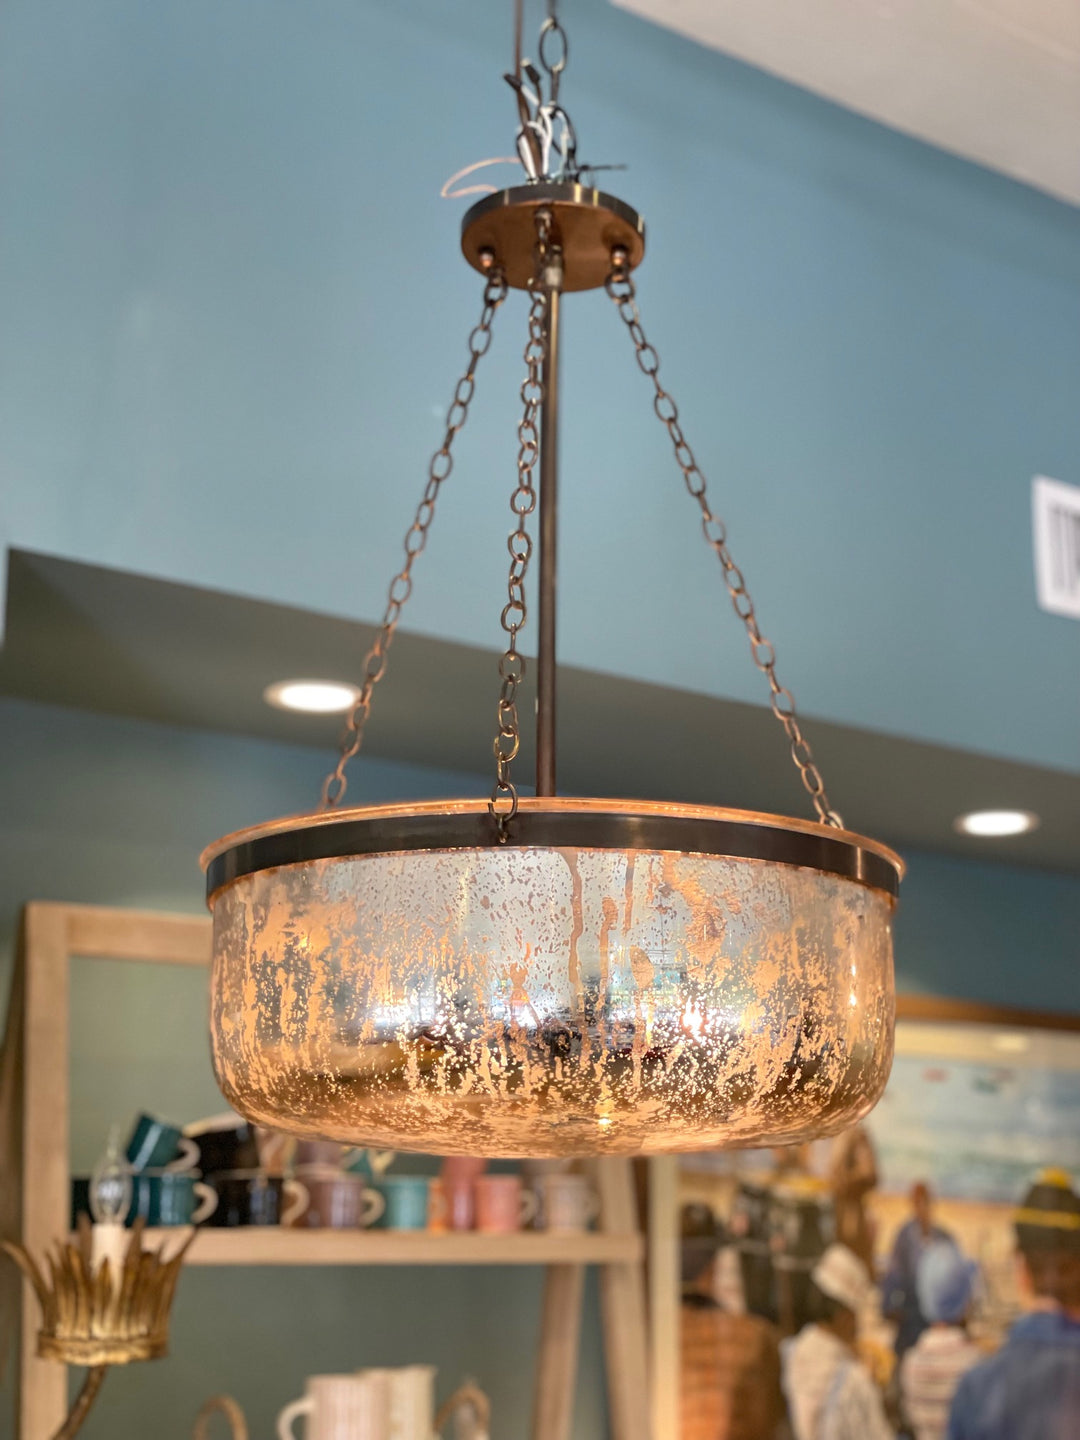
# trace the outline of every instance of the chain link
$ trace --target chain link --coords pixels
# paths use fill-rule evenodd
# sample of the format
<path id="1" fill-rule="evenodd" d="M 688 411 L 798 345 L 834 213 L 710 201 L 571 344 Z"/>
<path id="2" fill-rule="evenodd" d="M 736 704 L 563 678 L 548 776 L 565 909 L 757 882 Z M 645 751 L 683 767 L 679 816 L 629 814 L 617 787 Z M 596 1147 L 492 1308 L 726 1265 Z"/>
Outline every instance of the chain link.
<path id="1" fill-rule="evenodd" d="M 511 776 L 511 765 L 520 748 L 520 732 L 516 693 L 526 671 L 526 661 L 517 648 L 517 638 L 527 619 L 525 579 L 534 544 L 525 526 L 537 503 L 534 475 L 540 448 L 539 421 L 543 392 L 542 369 L 547 347 L 547 294 L 542 282 L 547 262 L 551 222 L 550 212 L 542 207 L 535 212 L 537 238 L 533 260 L 533 275 L 529 282 L 530 304 L 527 341 L 524 351 L 526 376 L 519 390 L 524 408 L 518 427 L 517 483 L 509 505 L 518 522 L 507 543 L 511 559 L 508 580 L 508 600 L 501 613 L 501 624 L 508 637 L 507 647 L 499 662 L 500 690 L 496 709 L 498 729 L 493 743 L 496 777 L 489 802 L 489 812 L 497 826 L 499 841 L 506 843 L 509 825 L 518 810 L 518 793 Z"/>
<path id="2" fill-rule="evenodd" d="M 800 727 L 793 695 L 776 679 L 775 650 L 771 642 L 761 634 L 754 607 L 742 573 L 730 554 L 726 527 L 722 519 L 712 511 L 707 498 L 705 478 L 683 433 L 676 404 L 659 381 L 659 355 L 644 334 L 637 305 L 635 285 L 618 248 L 612 255 L 612 269 L 606 280 L 606 290 L 631 335 L 639 368 L 651 380 L 655 390 L 653 409 L 668 431 L 687 490 L 700 507 L 703 534 L 722 565 L 724 580 L 733 608 L 745 626 L 754 663 L 765 675 L 769 684 L 771 709 L 787 734 L 792 758 L 822 824 L 843 828 L 842 818 L 831 808 L 820 771 Z"/>
<path id="3" fill-rule="evenodd" d="M 548 77 L 550 98 L 553 105 L 558 105 L 560 82 L 569 58 L 569 44 L 567 36 L 557 16 L 556 7 L 553 3 L 548 6 L 548 13 L 540 28 L 538 47 L 538 56 L 541 65 Z"/>
<path id="4" fill-rule="evenodd" d="M 493 317 L 509 291 L 502 268 L 495 267 L 485 281 L 482 315 L 468 337 L 469 358 L 466 370 L 457 383 L 447 415 L 443 442 L 430 461 L 427 483 L 413 521 L 404 538 L 405 563 L 390 583 L 386 608 L 378 633 L 364 661 L 360 694 L 347 718 L 341 739 L 339 760 L 322 785 L 322 805 L 328 809 L 339 805 L 345 795 L 347 787 L 346 767 L 361 747 L 375 687 L 385 674 L 390 650 L 403 606 L 412 591 L 412 568 L 417 557 L 425 548 L 438 494 L 453 468 L 452 446 L 456 435 L 465 425 L 475 388 L 475 374 L 479 362 L 491 346 Z"/>

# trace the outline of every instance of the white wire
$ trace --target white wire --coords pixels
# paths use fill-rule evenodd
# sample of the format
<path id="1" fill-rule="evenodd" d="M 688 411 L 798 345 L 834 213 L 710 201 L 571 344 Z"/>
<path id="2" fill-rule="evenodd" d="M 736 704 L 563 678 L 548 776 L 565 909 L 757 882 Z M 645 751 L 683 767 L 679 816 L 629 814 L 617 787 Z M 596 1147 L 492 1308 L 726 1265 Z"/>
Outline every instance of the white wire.
<path id="1" fill-rule="evenodd" d="M 520 162 L 518 156 L 513 157 L 494 157 L 475 162 L 459 170 L 445 182 L 440 192 L 440 197 L 444 199 L 457 199 L 480 194 L 496 193 L 499 187 L 491 184 L 483 183 L 454 190 L 450 189 L 456 182 L 481 169 L 495 165 L 510 164 L 517 166 Z"/>

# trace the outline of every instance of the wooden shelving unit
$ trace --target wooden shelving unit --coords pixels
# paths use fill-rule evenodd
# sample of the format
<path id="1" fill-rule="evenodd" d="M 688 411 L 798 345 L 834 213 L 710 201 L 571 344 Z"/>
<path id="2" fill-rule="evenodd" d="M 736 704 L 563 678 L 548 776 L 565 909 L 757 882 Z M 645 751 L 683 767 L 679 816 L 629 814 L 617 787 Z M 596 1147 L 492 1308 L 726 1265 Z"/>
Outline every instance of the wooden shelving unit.
<path id="1" fill-rule="evenodd" d="M 542 1265 L 546 1272 L 532 1419 L 533 1440 L 567 1440 L 572 1417 L 585 1266 L 599 1266 L 611 1440 L 650 1440 L 642 1242 L 628 1161 L 593 1161 L 592 1176 L 600 1201 L 600 1218 L 595 1232 L 567 1235 L 532 1232 L 509 1234 L 203 1228 L 196 1237 L 185 1263 L 200 1266 L 461 1265 Z M 72 956 L 206 966 L 210 958 L 210 924 L 207 919 L 87 906 L 35 902 L 26 908 L 0 1063 L 0 1171 L 7 1182 L 0 1189 L 0 1232 L 40 1256 L 69 1224 L 69 963 Z M 22 1299 L 19 1440 L 49 1440 L 67 1413 L 67 1381 L 63 1366 L 36 1358 L 37 1310 L 28 1286 L 20 1287 L 12 1265 L 0 1271 L 0 1306 Z M 180 1231 L 146 1231 L 148 1244 L 174 1245 Z"/>
<path id="2" fill-rule="evenodd" d="M 641 1235 L 598 1232 L 567 1235 L 527 1232 L 499 1236 L 469 1232 L 448 1233 L 281 1229 L 276 1227 L 227 1229 L 201 1228 L 184 1263 L 197 1266 L 308 1265 L 574 1265 L 637 1264 L 643 1259 L 644 1245 Z M 179 1231 L 146 1230 L 143 1244 L 149 1248 L 170 1244 Z"/>

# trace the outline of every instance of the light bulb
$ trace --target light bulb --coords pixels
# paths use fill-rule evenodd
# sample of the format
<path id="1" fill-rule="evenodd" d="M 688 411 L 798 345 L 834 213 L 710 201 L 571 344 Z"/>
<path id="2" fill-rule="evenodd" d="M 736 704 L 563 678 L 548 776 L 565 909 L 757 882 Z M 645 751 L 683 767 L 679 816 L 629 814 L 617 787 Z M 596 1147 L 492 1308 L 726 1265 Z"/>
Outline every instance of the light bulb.
<path id="1" fill-rule="evenodd" d="M 127 1217 L 132 1202 L 132 1180 L 130 1167 L 120 1147 L 119 1128 L 115 1125 L 111 1128 L 106 1149 L 93 1170 L 89 1192 L 90 1211 L 97 1224 L 122 1225 Z"/>

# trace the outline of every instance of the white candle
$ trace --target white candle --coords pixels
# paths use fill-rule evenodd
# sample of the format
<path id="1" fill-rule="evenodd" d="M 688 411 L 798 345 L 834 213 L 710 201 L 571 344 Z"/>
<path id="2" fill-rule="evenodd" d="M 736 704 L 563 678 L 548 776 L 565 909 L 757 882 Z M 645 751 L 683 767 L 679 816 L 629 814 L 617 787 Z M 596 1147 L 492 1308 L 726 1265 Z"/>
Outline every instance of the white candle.
<path id="1" fill-rule="evenodd" d="M 131 1234 L 121 1223 L 113 1222 L 93 1223 L 91 1234 L 91 1266 L 95 1274 L 104 1260 L 109 1259 L 111 1276 L 115 1281 L 123 1265 Z"/>

